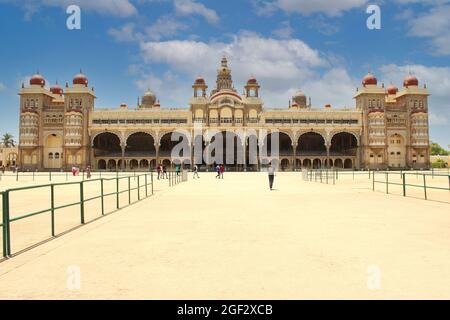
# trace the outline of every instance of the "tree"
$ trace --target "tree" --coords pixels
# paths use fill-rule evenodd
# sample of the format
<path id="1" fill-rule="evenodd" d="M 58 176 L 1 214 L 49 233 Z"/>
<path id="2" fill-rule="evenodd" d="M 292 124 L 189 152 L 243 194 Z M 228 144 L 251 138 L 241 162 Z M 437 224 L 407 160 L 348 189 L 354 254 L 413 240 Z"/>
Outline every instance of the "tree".
<path id="1" fill-rule="evenodd" d="M 431 146 L 431 155 L 449 155 L 449 152 L 442 148 L 438 143 L 433 143 L 432 141 Z"/>
<path id="2" fill-rule="evenodd" d="M 13 135 L 9 134 L 10 133 L 5 133 L 2 137 L 1 141 L 4 147 L 15 147 L 15 143 Z"/>

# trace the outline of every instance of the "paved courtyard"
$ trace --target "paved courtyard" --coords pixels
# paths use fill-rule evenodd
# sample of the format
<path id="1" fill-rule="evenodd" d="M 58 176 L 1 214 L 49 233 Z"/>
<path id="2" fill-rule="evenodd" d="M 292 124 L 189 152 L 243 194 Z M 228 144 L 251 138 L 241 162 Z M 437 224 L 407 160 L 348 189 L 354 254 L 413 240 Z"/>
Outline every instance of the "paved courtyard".
<path id="1" fill-rule="evenodd" d="M 200 180 L 191 180 L 171 188 L 161 187 L 152 197 L 0 263 L 0 299 L 99 299 L 103 298 L 130 299 L 288 299 L 344 298 L 369 299 L 400 298 L 450 299 L 450 204 L 373 192 L 367 187 L 350 184 L 327 185 L 302 181 L 300 173 L 279 173 L 276 178 L 274 191 L 269 191 L 267 177 L 262 173 L 228 173 L 223 180 L 216 180 L 213 173 L 202 173 Z M 39 231 L 30 226 L 28 232 Z"/>

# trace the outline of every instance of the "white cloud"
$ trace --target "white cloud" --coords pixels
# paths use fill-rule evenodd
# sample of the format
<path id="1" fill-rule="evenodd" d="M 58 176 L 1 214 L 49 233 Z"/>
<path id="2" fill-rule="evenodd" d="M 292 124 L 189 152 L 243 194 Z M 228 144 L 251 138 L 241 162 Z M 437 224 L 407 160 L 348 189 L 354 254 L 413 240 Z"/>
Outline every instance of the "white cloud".
<path id="1" fill-rule="evenodd" d="M 0 83 L 0 92 L 4 91 L 5 89 L 6 91 L 6 86 L 1 82 Z"/>
<path id="2" fill-rule="evenodd" d="M 407 27 L 407 35 L 415 37 L 419 37 L 429 39 L 431 45 L 430 48 L 435 55 L 450 55 L 450 0 L 396 0 L 397 3 L 404 5 L 419 3 L 423 6 L 423 10 L 417 12 L 409 7 L 406 8 L 394 17 L 398 20 L 402 20 L 406 21 Z"/>
<path id="3" fill-rule="evenodd" d="M 440 137 L 441 140 L 446 139 L 446 143 L 449 143 L 448 138 L 450 134 L 450 67 L 439 67 L 419 65 L 403 65 L 401 66 L 393 64 L 388 65 L 383 65 L 380 69 L 382 73 L 381 77 L 386 80 L 386 83 L 392 81 L 399 86 L 403 83 L 404 77 L 410 72 L 417 76 L 421 86 L 426 84 L 431 95 L 429 99 L 430 119 L 430 128 L 432 138 L 436 137 Z"/>
<path id="4" fill-rule="evenodd" d="M 207 42 L 183 40 L 178 40 L 159 42 L 141 42 L 141 52 L 146 64 L 165 64 L 172 72 L 183 75 L 186 80 L 178 79 L 177 85 L 170 84 L 170 91 L 167 97 L 172 100 L 179 99 L 180 105 L 187 101 L 187 96 L 191 96 L 190 87 L 196 75 L 203 75 L 206 79 L 211 90 L 215 85 L 216 73 L 222 55 L 229 57 L 229 64 L 233 71 L 233 78 L 236 89 L 240 92 L 250 75 L 256 76 L 262 87 L 261 93 L 267 107 L 287 107 L 289 98 L 300 88 L 304 90 L 306 94 L 312 96 L 314 105 L 319 106 L 329 103 L 337 107 L 353 105 L 352 98 L 356 82 L 349 75 L 345 69 L 338 66 L 332 68 L 328 58 L 299 39 L 282 39 L 266 38 L 254 33 L 242 32 L 232 38 L 231 42 Z"/>
<path id="5" fill-rule="evenodd" d="M 195 15 L 199 15 L 206 19 L 209 23 L 213 24 L 217 24 L 220 20 L 218 14 L 213 10 L 208 8 L 204 5 L 193 0 L 174 0 L 175 11 L 179 15 L 186 16 Z"/>
<path id="6" fill-rule="evenodd" d="M 146 33 L 151 40 L 160 40 L 160 39 L 177 35 L 179 31 L 185 30 L 189 27 L 175 18 L 168 16 L 164 16 L 157 19 L 154 24 L 146 28 Z"/>
<path id="7" fill-rule="evenodd" d="M 291 37 L 294 32 L 294 30 L 291 25 L 289 21 L 285 21 L 281 24 L 280 28 L 276 29 L 272 32 L 272 34 L 280 38 L 282 38 L 286 39 L 291 38 Z"/>
<path id="8" fill-rule="evenodd" d="M 61 7 L 65 9 L 70 5 L 76 5 L 80 6 L 81 10 L 92 11 L 100 14 L 121 17 L 129 17 L 135 15 L 137 11 L 136 7 L 128 0 L 23 0 L 19 1 L 7 0 L 0 0 L 0 3 L 12 3 L 22 7 L 25 12 L 25 17 L 29 19 L 36 12 L 42 7 L 48 6 L 51 7 Z"/>
<path id="9" fill-rule="evenodd" d="M 368 0 L 338 0 L 340 1 L 332 0 L 275 0 L 272 4 L 289 14 L 294 13 L 299 13 L 307 15 L 318 13 L 323 13 L 329 16 L 340 16 L 344 12 L 356 8 L 360 8 L 367 4 Z M 270 4 L 266 4 L 266 7 L 270 8 Z"/>
<path id="10" fill-rule="evenodd" d="M 139 35 L 135 31 L 135 27 L 134 23 L 129 23 L 124 25 L 120 28 L 110 28 L 107 33 L 117 41 L 120 42 L 131 42 L 136 41 L 139 39 Z"/>

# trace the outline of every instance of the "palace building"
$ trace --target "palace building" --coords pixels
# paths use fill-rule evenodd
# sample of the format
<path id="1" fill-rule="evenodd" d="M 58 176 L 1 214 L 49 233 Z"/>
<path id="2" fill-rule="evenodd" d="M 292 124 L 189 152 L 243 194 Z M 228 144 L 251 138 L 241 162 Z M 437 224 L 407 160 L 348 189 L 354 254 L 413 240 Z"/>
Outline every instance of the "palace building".
<path id="1" fill-rule="evenodd" d="M 256 170 L 265 163 L 249 159 L 250 139 L 256 139 L 259 147 L 271 145 L 272 135 L 279 131 L 279 163 L 283 170 L 310 168 L 382 169 L 430 168 L 429 140 L 428 93 L 426 86 L 421 87 L 417 78 L 411 74 L 406 77 L 401 89 L 391 85 L 387 87 L 379 83 L 374 75 L 370 73 L 364 77 L 354 97 L 356 103 L 354 108 L 335 108 L 330 105 L 314 108 L 304 92 L 298 91 L 286 107 L 277 109 L 264 108 L 260 95 L 260 86 L 256 78 L 250 77 L 241 95 L 233 86 L 232 75 L 227 59 L 223 58 L 219 69 L 215 86 L 209 93 L 206 80 L 198 76 L 193 85 L 193 95 L 187 108 L 163 108 L 154 93 L 148 90 L 133 109 L 125 104 L 113 109 L 95 109 L 95 90 L 89 87 L 87 77 L 81 72 L 74 77 L 72 85 L 66 84 L 64 89 L 57 84 L 48 88 L 44 77 L 39 74 L 33 75 L 28 86 L 22 85 L 20 92 L 20 138 L 18 164 L 25 170 L 61 170 L 75 166 L 84 167 L 89 166 L 97 170 L 148 170 L 160 163 L 170 166 L 180 160 L 188 167 L 193 161 L 192 155 L 175 159 L 171 157 L 172 148 L 179 142 L 171 140 L 173 131 L 180 130 L 192 133 L 197 126 L 204 130 L 213 129 L 219 132 L 244 132 L 244 137 L 236 135 L 233 149 L 241 149 L 244 155 L 244 163 L 236 162 L 228 167 L 240 170 Z M 260 138 L 259 132 L 268 132 L 264 138 Z M 201 146 L 206 147 L 209 141 L 202 141 Z"/>

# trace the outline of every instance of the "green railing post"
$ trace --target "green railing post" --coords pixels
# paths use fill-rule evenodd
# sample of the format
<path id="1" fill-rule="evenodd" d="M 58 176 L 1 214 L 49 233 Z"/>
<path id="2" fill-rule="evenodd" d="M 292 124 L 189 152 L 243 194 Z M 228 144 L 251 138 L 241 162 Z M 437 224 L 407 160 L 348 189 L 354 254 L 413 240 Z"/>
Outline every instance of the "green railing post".
<path id="1" fill-rule="evenodd" d="M 51 234 L 53 238 L 55 235 L 55 202 L 54 189 L 54 185 L 52 184 L 50 188 L 51 188 Z"/>
<path id="2" fill-rule="evenodd" d="M 375 173 L 377 172 L 373 171 L 372 173 L 373 185 L 373 191 L 375 191 Z"/>
<path id="3" fill-rule="evenodd" d="M 66 172 L 66 181 L 68 181 L 68 172 Z"/>
<path id="4" fill-rule="evenodd" d="M 423 174 L 423 182 L 424 192 L 425 200 L 427 200 L 427 196 L 426 181 L 426 176 L 427 175 Z"/>
<path id="5" fill-rule="evenodd" d="M 154 184 L 153 171 L 151 174 L 151 194 L 154 195 Z"/>
<path id="6" fill-rule="evenodd" d="M 137 179 L 137 189 L 138 201 L 140 201 L 140 177 L 138 174 Z"/>
<path id="7" fill-rule="evenodd" d="M 19 172 L 16 168 L 16 181 L 20 180 L 19 179 Z"/>
<path id="8" fill-rule="evenodd" d="M 49 170 L 49 180 L 51 183 L 52 179 L 51 170 L 50 172 Z"/>
<path id="9" fill-rule="evenodd" d="M 6 195 L 7 194 L 3 193 L 2 198 L 2 227 L 3 247 L 3 257 L 7 257 L 7 236 L 6 209 L 6 203 L 5 198 L 6 200 Z"/>
<path id="10" fill-rule="evenodd" d="M 386 172 L 386 193 L 389 194 L 389 174 L 390 173 Z"/>
<path id="11" fill-rule="evenodd" d="M 404 173 L 402 174 L 403 186 L 403 196 L 406 197 L 406 174 Z"/>
<path id="12" fill-rule="evenodd" d="M 10 224 L 9 209 L 10 211 L 9 204 L 9 191 L 5 191 L 3 195 L 3 214 L 4 218 L 3 220 L 4 246 L 6 256 L 10 256 L 11 254 L 11 249 L 10 228 Z"/>
<path id="13" fill-rule="evenodd" d="M 116 177 L 116 208 L 118 209 L 120 208 L 119 189 L 119 179 L 120 178 Z"/>
<path id="14" fill-rule="evenodd" d="M 102 215 L 106 214 L 105 213 L 104 208 L 104 180 L 102 179 L 100 179 L 101 185 L 101 205 Z"/>
<path id="15" fill-rule="evenodd" d="M 147 198 L 148 196 L 148 177 L 146 173 L 145 175 L 145 194 Z"/>
<path id="16" fill-rule="evenodd" d="M 131 204 L 131 178 L 132 177 L 128 176 L 128 194 L 129 204 Z"/>
<path id="17" fill-rule="evenodd" d="M 35 181 L 35 172 L 33 170 L 32 174 L 33 178 L 33 181 Z"/>
<path id="18" fill-rule="evenodd" d="M 80 216 L 81 224 L 85 224 L 84 209 L 84 181 L 80 182 Z"/>

